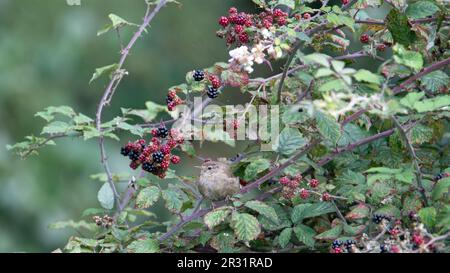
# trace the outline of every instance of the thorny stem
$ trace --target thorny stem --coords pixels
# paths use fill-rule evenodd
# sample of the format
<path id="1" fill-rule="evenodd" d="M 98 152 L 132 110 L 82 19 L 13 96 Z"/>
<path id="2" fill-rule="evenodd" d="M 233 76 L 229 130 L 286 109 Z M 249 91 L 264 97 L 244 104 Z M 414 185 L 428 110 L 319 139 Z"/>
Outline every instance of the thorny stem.
<path id="1" fill-rule="evenodd" d="M 397 128 L 400 135 L 404 141 L 412 160 L 415 170 L 415 174 L 418 188 L 425 206 L 428 207 L 428 200 L 426 196 L 424 187 L 423 186 L 422 178 L 422 174 L 414 148 L 404 129 L 403 129 L 401 125 L 395 116 L 392 116 L 392 119 L 396 128 Z"/>
<path id="2" fill-rule="evenodd" d="M 403 82 L 392 89 L 393 94 L 397 94 L 401 92 L 407 87 L 417 80 L 425 75 L 442 68 L 448 66 L 450 63 L 450 58 L 440 61 L 436 62 L 425 68 L 418 73 L 404 81 Z"/>
<path id="3" fill-rule="evenodd" d="M 107 158 L 106 150 L 104 144 L 104 137 L 102 133 L 101 122 L 102 114 L 104 107 L 110 103 L 113 95 L 125 73 L 123 72 L 122 68 L 129 54 L 131 49 L 139 38 L 162 7 L 166 4 L 167 0 L 161 0 L 152 11 L 149 4 L 142 24 L 133 36 L 126 47 L 121 52 L 121 56 L 116 70 L 113 74 L 112 78 L 103 94 L 98 106 L 96 113 L 96 129 L 100 132 L 99 141 L 99 145 L 101 157 L 101 162 L 107 175 L 107 180 L 114 194 L 117 205 L 119 210 L 121 201 L 120 196 L 114 184 Z"/>

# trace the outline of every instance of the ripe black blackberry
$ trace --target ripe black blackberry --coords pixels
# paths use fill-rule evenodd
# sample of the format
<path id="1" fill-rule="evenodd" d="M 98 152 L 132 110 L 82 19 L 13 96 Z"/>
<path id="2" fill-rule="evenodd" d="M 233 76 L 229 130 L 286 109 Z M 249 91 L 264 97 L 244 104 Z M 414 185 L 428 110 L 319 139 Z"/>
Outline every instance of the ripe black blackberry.
<path id="1" fill-rule="evenodd" d="M 169 132 L 167 128 L 165 127 L 159 127 L 158 130 L 158 136 L 162 138 L 166 138 L 167 137 Z"/>
<path id="2" fill-rule="evenodd" d="M 355 245 L 356 245 L 356 241 L 352 240 L 353 239 L 349 239 L 344 243 L 345 249 L 346 247 L 347 252 L 352 252 L 352 246 Z"/>
<path id="3" fill-rule="evenodd" d="M 383 253 L 388 253 L 389 251 L 388 247 L 386 245 L 382 244 L 381 246 L 380 244 L 380 252 Z"/>
<path id="4" fill-rule="evenodd" d="M 139 153 L 135 151 L 130 151 L 130 153 L 128 155 L 130 160 L 135 161 L 139 159 L 140 153 Z"/>
<path id="5" fill-rule="evenodd" d="M 338 240 L 334 240 L 332 244 L 332 249 L 335 249 L 341 246 L 343 243 L 342 241 L 337 239 Z"/>
<path id="6" fill-rule="evenodd" d="M 124 147 L 122 147 L 121 150 L 121 155 L 126 156 L 128 156 L 130 152 L 130 150 L 128 148 Z"/>
<path id="7" fill-rule="evenodd" d="M 154 162 L 159 163 L 163 162 L 164 158 L 164 154 L 162 152 L 158 151 L 158 152 L 153 153 L 152 156 Z"/>
<path id="8" fill-rule="evenodd" d="M 386 218 L 382 215 L 378 214 L 374 214 L 372 218 L 372 221 L 376 224 L 377 224 L 381 223 L 383 219 L 384 219 Z"/>
<path id="9" fill-rule="evenodd" d="M 142 167 L 143 170 L 148 172 L 152 173 L 156 170 L 155 166 L 151 163 L 149 162 L 147 162 L 143 164 Z"/>
<path id="10" fill-rule="evenodd" d="M 166 99 L 166 103 L 168 104 L 173 101 L 173 98 L 169 96 L 167 96 Z"/>
<path id="11" fill-rule="evenodd" d="M 205 76 L 203 71 L 201 70 L 195 70 L 193 76 L 194 80 L 197 81 L 201 81 L 203 80 Z"/>
<path id="12" fill-rule="evenodd" d="M 219 91 L 211 86 L 209 88 L 208 86 L 207 94 L 209 98 L 214 99 L 218 97 L 219 93 Z"/>

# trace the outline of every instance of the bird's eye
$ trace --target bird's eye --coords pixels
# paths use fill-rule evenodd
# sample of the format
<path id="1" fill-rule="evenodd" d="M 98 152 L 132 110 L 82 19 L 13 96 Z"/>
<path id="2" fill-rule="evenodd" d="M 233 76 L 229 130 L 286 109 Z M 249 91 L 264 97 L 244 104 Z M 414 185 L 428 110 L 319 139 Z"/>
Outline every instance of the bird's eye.
<path id="1" fill-rule="evenodd" d="M 210 170 L 213 168 L 210 166 L 208 166 L 207 169 Z"/>

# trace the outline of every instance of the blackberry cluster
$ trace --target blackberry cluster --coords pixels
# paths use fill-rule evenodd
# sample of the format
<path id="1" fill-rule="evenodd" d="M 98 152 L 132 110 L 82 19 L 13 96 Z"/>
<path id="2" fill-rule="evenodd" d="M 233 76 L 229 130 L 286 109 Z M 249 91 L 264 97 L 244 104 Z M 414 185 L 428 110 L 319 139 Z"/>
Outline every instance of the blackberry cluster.
<path id="1" fill-rule="evenodd" d="M 238 12 L 237 8 L 231 7 L 228 12 L 228 16 L 221 16 L 217 22 L 224 28 L 216 33 L 219 38 L 226 38 L 227 45 L 231 45 L 237 42 L 238 45 L 247 44 L 253 39 L 258 37 L 250 37 L 250 34 L 254 35 L 258 33 L 257 29 L 268 29 L 274 25 L 281 26 L 286 25 L 288 21 L 288 14 L 280 9 L 268 10 L 262 12 L 258 14 L 250 14 L 243 12 Z"/>
<path id="2" fill-rule="evenodd" d="M 151 130 L 152 137 L 148 144 L 144 139 L 140 139 L 134 142 L 130 142 L 122 148 L 120 152 L 123 156 L 127 156 L 131 161 L 130 168 L 137 169 L 141 164 L 144 171 L 151 173 L 164 179 L 167 170 L 171 164 L 176 164 L 180 163 L 180 157 L 171 154 L 172 150 L 185 141 L 179 132 L 173 129 L 169 130 L 164 126 L 160 126 L 159 128 L 155 128 Z"/>
<path id="3" fill-rule="evenodd" d="M 175 90 L 170 90 L 166 98 L 166 103 L 169 111 L 173 111 L 177 105 L 178 105 L 184 102 L 182 101 L 177 95 Z"/>
<path id="4" fill-rule="evenodd" d="M 193 77 L 195 81 L 202 81 L 205 77 L 205 75 L 203 71 L 201 70 L 195 70 L 193 74 Z"/>
<path id="5" fill-rule="evenodd" d="M 207 96 L 212 99 L 214 99 L 218 97 L 219 96 L 219 92 L 218 89 L 213 88 L 215 87 L 210 86 L 209 88 L 208 86 L 207 92 Z"/>
<path id="6" fill-rule="evenodd" d="M 378 214 L 374 214 L 372 218 L 372 222 L 374 222 L 376 224 L 380 224 L 382 221 L 384 219 L 388 221 L 390 221 L 390 217 L 384 215 Z"/>

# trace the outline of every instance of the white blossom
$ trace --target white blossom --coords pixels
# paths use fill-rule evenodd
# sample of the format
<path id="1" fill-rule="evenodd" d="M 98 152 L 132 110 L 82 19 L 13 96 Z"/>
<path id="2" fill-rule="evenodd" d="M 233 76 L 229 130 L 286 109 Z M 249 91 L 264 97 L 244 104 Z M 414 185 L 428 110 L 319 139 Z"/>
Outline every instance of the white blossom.
<path id="1" fill-rule="evenodd" d="M 252 48 L 251 52 L 252 52 L 254 59 L 254 61 L 258 64 L 264 63 L 263 62 L 265 58 L 265 52 L 264 54 L 265 46 L 262 44 L 260 43 L 258 44 Z"/>
<path id="2" fill-rule="evenodd" d="M 252 53 L 248 50 L 247 46 L 242 46 L 237 48 L 230 51 L 229 54 L 232 58 L 228 61 L 231 63 L 239 66 L 243 69 L 249 73 L 253 72 L 254 57 Z"/>

